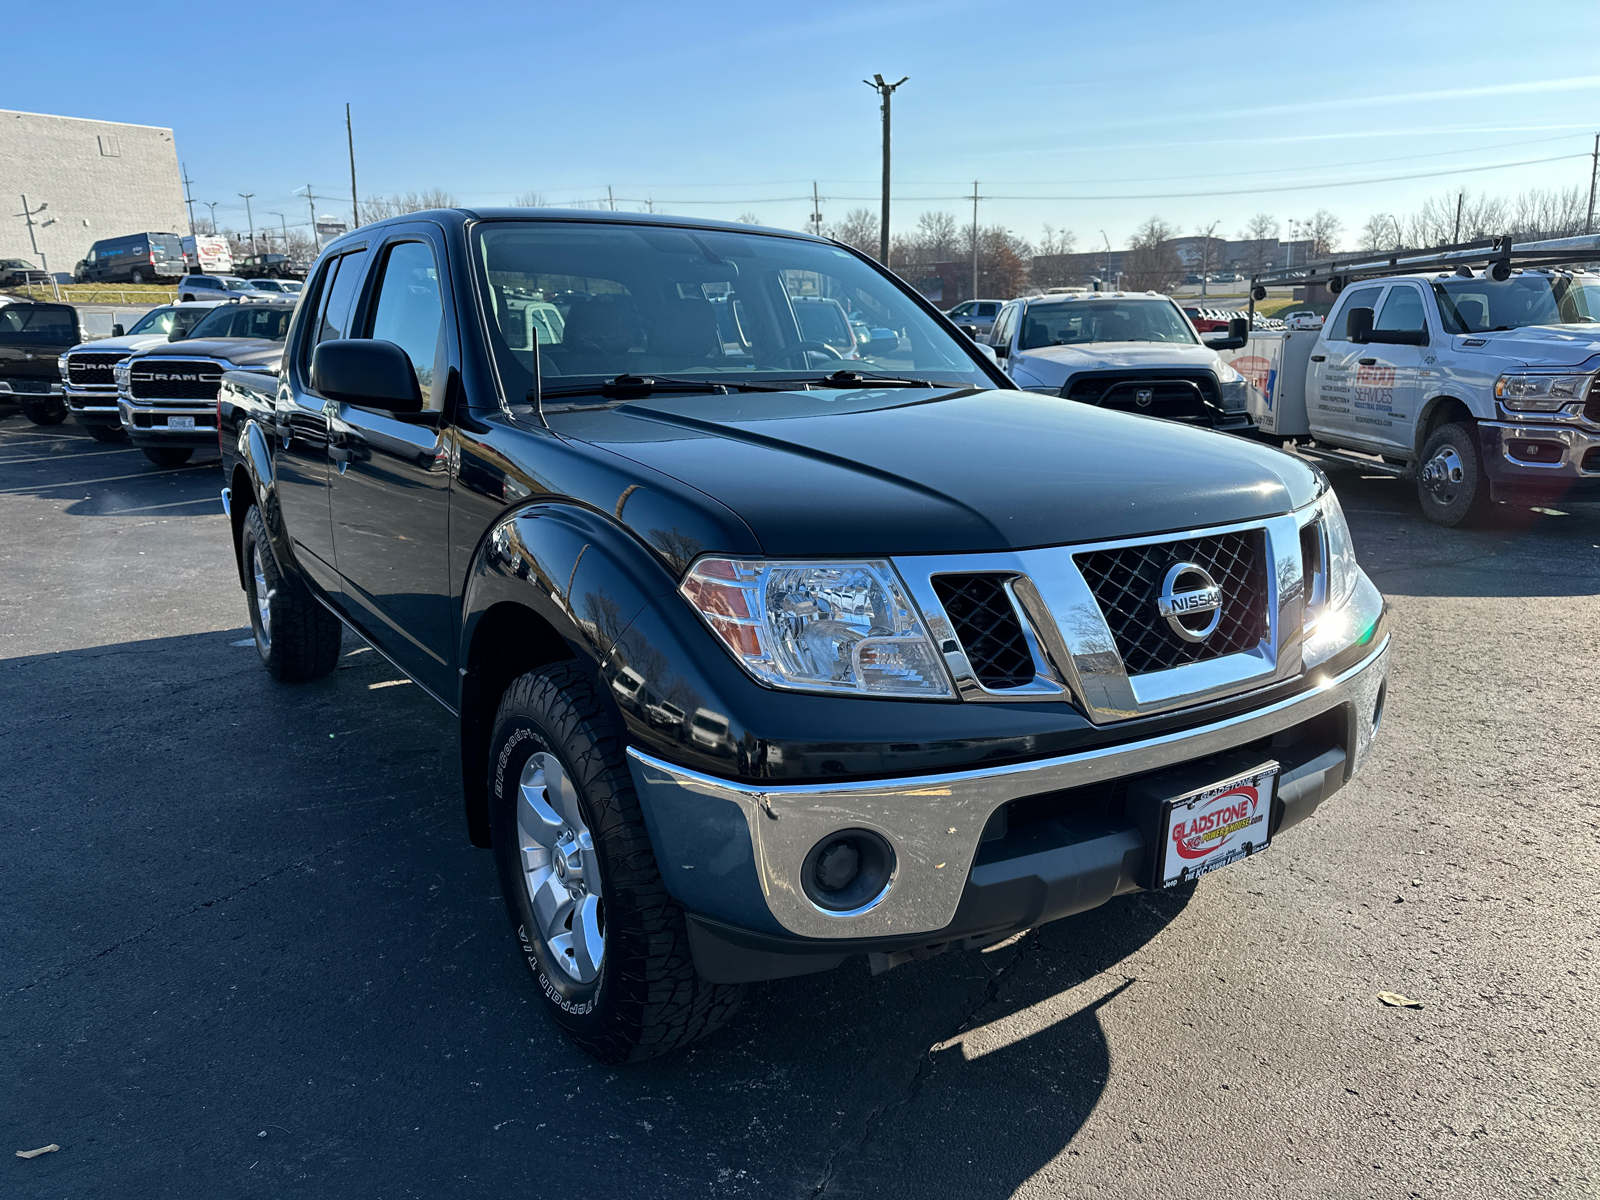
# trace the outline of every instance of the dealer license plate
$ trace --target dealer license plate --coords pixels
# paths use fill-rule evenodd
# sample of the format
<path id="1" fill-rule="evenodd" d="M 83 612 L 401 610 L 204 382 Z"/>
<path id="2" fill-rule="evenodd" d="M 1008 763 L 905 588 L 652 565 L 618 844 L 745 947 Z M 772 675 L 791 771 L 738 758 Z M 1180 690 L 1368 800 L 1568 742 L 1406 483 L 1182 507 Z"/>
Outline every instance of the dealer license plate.
<path id="1" fill-rule="evenodd" d="M 192 430 L 195 428 L 195 418 L 192 416 L 169 416 L 167 420 L 167 426 L 169 429 Z"/>
<path id="2" fill-rule="evenodd" d="M 1167 888 L 1268 849 L 1272 802 L 1279 768 L 1275 763 L 1168 801 L 1162 824 L 1161 857 L 1156 878 L 1157 887 Z"/>

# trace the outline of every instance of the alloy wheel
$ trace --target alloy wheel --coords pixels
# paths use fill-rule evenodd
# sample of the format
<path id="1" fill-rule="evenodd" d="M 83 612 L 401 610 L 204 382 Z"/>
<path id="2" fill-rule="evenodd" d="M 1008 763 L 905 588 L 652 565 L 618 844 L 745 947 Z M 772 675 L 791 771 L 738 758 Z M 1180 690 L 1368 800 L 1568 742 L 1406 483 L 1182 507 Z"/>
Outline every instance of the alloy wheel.
<path id="1" fill-rule="evenodd" d="M 263 651 L 270 649 L 271 643 L 271 617 L 268 586 L 259 545 L 252 545 L 252 565 L 253 581 L 252 598 L 255 604 L 259 635 L 263 644 Z"/>
<path id="2" fill-rule="evenodd" d="M 523 884 L 540 934 L 552 958 L 568 976 L 580 984 L 592 983 L 599 976 L 605 949 L 604 915 L 599 872 L 599 856 L 579 806 L 576 789 L 558 759 L 552 754 L 536 751 L 522 769 L 517 796 L 516 819 Z"/>

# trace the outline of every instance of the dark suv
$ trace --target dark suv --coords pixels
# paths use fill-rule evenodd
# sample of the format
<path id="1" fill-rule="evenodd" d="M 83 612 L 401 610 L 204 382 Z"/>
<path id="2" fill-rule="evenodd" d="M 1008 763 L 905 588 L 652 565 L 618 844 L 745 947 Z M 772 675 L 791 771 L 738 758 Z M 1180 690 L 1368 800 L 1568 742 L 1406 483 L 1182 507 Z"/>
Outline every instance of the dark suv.
<path id="1" fill-rule="evenodd" d="M 467 833 L 494 852 L 516 945 L 554 1022 L 602 1060 L 632 1060 L 685 1044 L 731 1013 L 742 982 L 827 970 L 863 954 L 877 970 L 953 948 L 978 948 L 1140 888 L 1187 887 L 1207 871 L 1261 852 L 1343 786 L 1367 757 L 1382 710 L 1390 642 L 1382 598 L 1356 564 L 1344 518 L 1325 478 L 1307 463 L 1250 441 L 1018 390 L 949 321 L 869 258 L 821 238 L 693 220 L 586 212 L 446 210 L 364 226 L 325 249 L 292 325 L 279 375 L 228 371 L 217 399 L 233 548 L 261 662 L 280 681 L 325 676 L 338 663 L 342 621 L 399 666 L 458 720 Z M 887 331 L 846 359 L 800 317 L 819 296 Z M 559 306 L 560 325 L 527 320 L 528 304 Z"/>

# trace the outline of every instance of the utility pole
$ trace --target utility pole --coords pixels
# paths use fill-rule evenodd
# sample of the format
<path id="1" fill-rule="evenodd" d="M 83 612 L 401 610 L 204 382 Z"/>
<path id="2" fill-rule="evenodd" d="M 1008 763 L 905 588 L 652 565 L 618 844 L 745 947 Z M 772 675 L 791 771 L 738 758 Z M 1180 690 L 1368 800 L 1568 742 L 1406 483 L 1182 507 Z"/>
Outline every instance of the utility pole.
<path id="1" fill-rule="evenodd" d="M 283 248 L 283 252 L 287 257 L 289 248 L 289 243 L 286 223 L 286 219 L 282 213 L 269 211 L 269 215 L 278 215 L 282 226 Z"/>
<path id="2" fill-rule="evenodd" d="M 887 267 L 889 263 L 891 192 L 891 100 L 893 92 L 910 78 L 905 77 L 893 84 L 886 83 L 882 74 L 875 74 L 872 80 L 862 81 L 881 95 L 882 133 L 882 202 L 880 226 L 880 262 Z"/>
<path id="3" fill-rule="evenodd" d="M 1109 275 L 1109 258 L 1111 251 L 1108 238 L 1104 230 L 1101 230 L 1103 241 L 1105 245 L 1106 254 L 1103 260 L 1101 282 L 1103 286 L 1106 282 Z"/>
<path id="4" fill-rule="evenodd" d="M 1600 173 L 1600 133 L 1596 133 L 1595 146 L 1592 157 L 1591 186 L 1585 229 L 1586 235 L 1593 232 L 1596 201 L 1596 180 Z"/>
<path id="5" fill-rule="evenodd" d="M 312 191 L 312 186 L 309 182 L 305 187 L 305 193 L 308 203 L 311 225 L 311 236 L 313 244 L 313 257 L 321 251 L 320 239 L 317 232 L 314 205 L 315 197 Z"/>
<path id="6" fill-rule="evenodd" d="M 979 200 L 978 181 L 974 181 L 972 235 L 972 299 L 978 298 L 978 247 L 979 241 L 978 218 L 978 204 Z"/>
<path id="7" fill-rule="evenodd" d="M 360 224 L 357 194 L 356 172 L 353 147 L 353 130 L 350 103 L 346 103 L 347 133 L 351 178 L 352 220 L 352 229 L 358 228 Z"/>
<path id="8" fill-rule="evenodd" d="M 813 211 L 811 215 L 814 235 L 821 237 L 822 233 L 822 215 L 820 211 L 820 202 L 816 181 L 813 181 Z"/>
<path id="9" fill-rule="evenodd" d="M 191 237 L 195 236 L 194 217 L 194 206 L 195 202 L 192 193 L 192 179 L 188 176 L 186 165 L 182 167 L 184 177 L 182 181 L 186 189 L 187 198 L 186 203 L 188 210 Z"/>
<path id="10" fill-rule="evenodd" d="M 1458 193 L 1458 202 L 1457 206 L 1452 244 L 1459 244 L 1460 240 L 1461 221 L 1464 198 L 1464 190 Z"/>
<path id="11" fill-rule="evenodd" d="M 39 250 L 34 232 L 35 222 L 33 218 L 48 208 L 48 202 L 41 203 L 38 208 L 30 210 L 26 195 L 22 193 L 21 197 L 24 213 L 15 215 L 23 217 L 26 222 L 30 238 L 30 244 L 34 253 L 40 260 L 42 269 L 48 272 L 48 263 L 45 255 Z"/>
<path id="12" fill-rule="evenodd" d="M 238 195 L 245 200 L 247 208 L 247 220 L 249 232 L 251 251 L 252 255 L 257 254 L 257 248 L 253 228 L 253 215 L 251 211 L 250 201 L 253 197 L 254 193 L 238 193 Z"/>
<path id="13" fill-rule="evenodd" d="M 608 185 L 607 189 L 608 195 L 608 207 L 611 211 L 615 212 L 615 204 L 612 186 Z"/>

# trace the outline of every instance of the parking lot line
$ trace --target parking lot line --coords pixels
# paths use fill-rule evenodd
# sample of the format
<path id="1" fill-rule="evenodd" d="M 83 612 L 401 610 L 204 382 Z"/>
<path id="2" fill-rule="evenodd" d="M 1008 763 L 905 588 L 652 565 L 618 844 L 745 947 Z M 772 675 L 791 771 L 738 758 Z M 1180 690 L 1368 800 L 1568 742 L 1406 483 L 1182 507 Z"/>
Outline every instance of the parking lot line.
<path id="1" fill-rule="evenodd" d="M 135 479 L 149 478 L 159 474 L 186 472 L 197 470 L 187 467 L 158 469 L 134 475 L 117 476 L 78 481 L 66 481 L 59 483 L 36 484 L 0 489 L 0 495 L 48 489 L 79 487 L 97 483 L 125 481 Z"/>
<path id="2" fill-rule="evenodd" d="M 60 461 L 71 458 L 88 457 L 98 457 L 110 454 L 129 453 L 138 452 L 138 448 L 133 447 L 100 451 L 88 451 L 76 453 L 57 455 L 43 455 L 30 458 L 10 459 L 0 457 L 0 465 L 6 465 L 10 464 L 23 465 L 30 463 Z"/>

